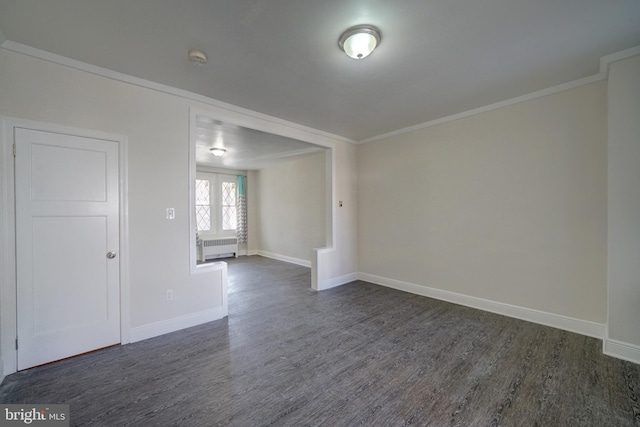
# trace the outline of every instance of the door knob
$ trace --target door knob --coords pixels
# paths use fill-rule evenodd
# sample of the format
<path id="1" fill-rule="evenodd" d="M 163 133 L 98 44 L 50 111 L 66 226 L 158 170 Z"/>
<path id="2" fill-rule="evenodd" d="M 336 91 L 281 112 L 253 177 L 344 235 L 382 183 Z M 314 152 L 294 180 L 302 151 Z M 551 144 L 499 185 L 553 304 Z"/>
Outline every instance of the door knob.
<path id="1" fill-rule="evenodd" d="M 116 253 L 112 251 L 111 251 L 109 252 L 108 252 L 106 256 L 107 256 L 108 259 L 114 259 L 116 257 Z"/>

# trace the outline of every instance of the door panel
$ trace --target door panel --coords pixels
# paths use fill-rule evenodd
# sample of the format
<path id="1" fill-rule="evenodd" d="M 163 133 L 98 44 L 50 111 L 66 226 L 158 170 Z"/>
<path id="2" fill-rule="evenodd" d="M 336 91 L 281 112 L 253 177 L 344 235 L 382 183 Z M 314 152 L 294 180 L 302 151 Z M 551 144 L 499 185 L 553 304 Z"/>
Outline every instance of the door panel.
<path id="1" fill-rule="evenodd" d="M 53 331 L 71 329 L 78 325 L 86 325 L 108 320 L 108 307 L 104 298 L 98 298 L 107 287 L 107 281 L 105 257 L 106 250 L 105 229 L 105 217 L 39 217 L 33 219 L 33 256 L 32 261 L 33 279 L 34 330 L 41 334 L 45 334 Z M 65 241 L 66 252 L 59 251 L 60 241 Z M 75 285 L 82 282 L 81 288 Z M 84 279 L 92 277 L 90 282 Z"/>
<path id="2" fill-rule="evenodd" d="M 119 251 L 118 142 L 24 129 L 16 129 L 16 236 L 17 279 L 18 369 L 23 369 L 114 344 L 120 343 L 119 268 L 118 257 L 108 259 L 106 253 Z"/>
<path id="3" fill-rule="evenodd" d="M 32 175 L 32 201 L 97 201 L 102 202 L 106 201 L 106 153 L 74 148 L 53 147 L 49 145 L 33 144 L 31 148 L 32 168 L 39 172 Z"/>

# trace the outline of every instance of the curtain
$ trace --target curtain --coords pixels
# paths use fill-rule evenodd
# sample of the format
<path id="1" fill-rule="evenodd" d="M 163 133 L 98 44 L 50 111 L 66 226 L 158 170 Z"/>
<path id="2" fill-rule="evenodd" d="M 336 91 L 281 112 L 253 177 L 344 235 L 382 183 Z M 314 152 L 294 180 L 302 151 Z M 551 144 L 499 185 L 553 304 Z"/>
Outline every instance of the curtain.
<path id="1" fill-rule="evenodd" d="M 242 175 L 237 175 L 237 193 L 238 197 L 237 204 L 237 233 L 238 243 L 247 243 L 248 238 L 247 235 L 247 217 L 246 194 L 246 188 L 245 177 Z"/>

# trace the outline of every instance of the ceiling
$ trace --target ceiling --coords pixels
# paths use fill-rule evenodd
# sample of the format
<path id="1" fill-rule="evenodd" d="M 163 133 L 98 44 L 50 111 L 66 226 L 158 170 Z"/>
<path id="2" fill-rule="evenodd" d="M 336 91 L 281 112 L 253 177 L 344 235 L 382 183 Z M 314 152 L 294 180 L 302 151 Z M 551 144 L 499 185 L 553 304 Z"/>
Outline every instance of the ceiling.
<path id="1" fill-rule="evenodd" d="M 288 0 L 0 0 L 0 30 L 7 40 L 122 73 L 182 89 L 316 129 L 356 142 L 599 73 L 599 57 L 640 45 L 640 0 L 334 0 L 312 1 Z M 348 58 L 336 45 L 340 34 L 350 26 L 364 23 L 374 24 L 382 30 L 381 46 L 367 58 L 359 61 Z M 188 49 L 204 50 L 209 59 L 207 66 L 197 67 L 187 61 Z"/>
<path id="2" fill-rule="evenodd" d="M 213 118 L 201 115 L 196 115 L 195 131 L 196 165 L 237 170 L 259 170 L 284 161 L 325 151 L 325 148 L 297 140 L 221 122 Z M 210 149 L 215 147 L 225 149 L 226 153 L 220 157 L 213 156 Z"/>

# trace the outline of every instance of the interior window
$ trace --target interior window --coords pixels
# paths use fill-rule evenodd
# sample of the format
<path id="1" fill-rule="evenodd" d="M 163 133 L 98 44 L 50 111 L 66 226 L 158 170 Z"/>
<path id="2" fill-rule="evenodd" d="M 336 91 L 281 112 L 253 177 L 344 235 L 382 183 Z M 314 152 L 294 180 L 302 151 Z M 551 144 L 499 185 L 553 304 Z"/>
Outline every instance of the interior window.
<path id="1" fill-rule="evenodd" d="M 237 190 L 236 177 L 225 175 L 212 173 L 198 172 L 195 185 L 195 191 L 196 227 L 197 231 L 200 235 L 207 234 L 234 234 L 237 228 Z"/>

